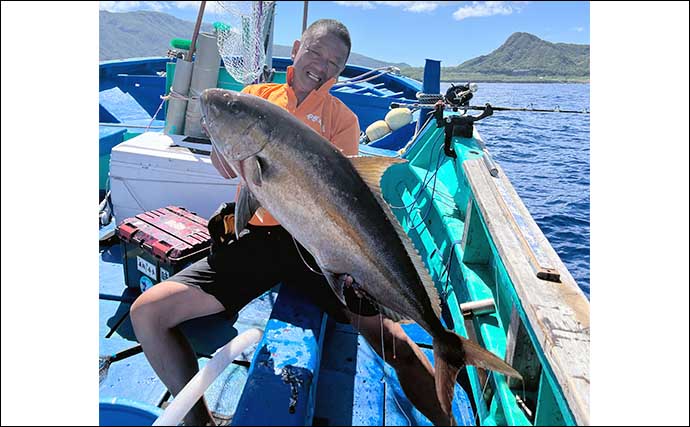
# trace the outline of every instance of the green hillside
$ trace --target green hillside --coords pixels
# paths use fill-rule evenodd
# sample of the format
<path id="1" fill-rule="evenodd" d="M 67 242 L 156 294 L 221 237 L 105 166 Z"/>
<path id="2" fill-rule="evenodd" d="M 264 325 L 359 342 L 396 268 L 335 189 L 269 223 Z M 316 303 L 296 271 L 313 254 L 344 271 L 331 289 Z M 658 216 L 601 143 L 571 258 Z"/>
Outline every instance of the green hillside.
<path id="1" fill-rule="evenodd" d="M 150 11 L 144 11 L 121 13 L 113 13 L 105 11 L 100 11 L 99 54 L 99 61 L 138 57 L 165 56 L 168 50 L 170 41 L 175 38 L 191 39 L 194 28 L 194 22 L 181 20 L 168 14 Z M 391 63 L 372 58 L 352 52 L 348 63 L 373 68 L 390 65 L 401 67 L 410 67 L 407 63 Z M 274 45 L 273 55 L 277 57 L 290 57 L 291 46 Z M 204 24 L 201 31 L 212 31 L 212 25 Z"/>
<path id="2" fill-rule="evenodd" d="M 464 62 L 457 66 L 442 67 L 441 78 L 445 81 L 462 81 L 466 80 L 483 81 L 559 81 L 585 82 L 589 80 L 589 45 L 582 45 L 548 42 L 528 33 L 520 32 L 511 35 L 499 48 L 488 54 Z M 424 70 L 420 67 L 404 69 L 403 74 L 421 80 Z"/>

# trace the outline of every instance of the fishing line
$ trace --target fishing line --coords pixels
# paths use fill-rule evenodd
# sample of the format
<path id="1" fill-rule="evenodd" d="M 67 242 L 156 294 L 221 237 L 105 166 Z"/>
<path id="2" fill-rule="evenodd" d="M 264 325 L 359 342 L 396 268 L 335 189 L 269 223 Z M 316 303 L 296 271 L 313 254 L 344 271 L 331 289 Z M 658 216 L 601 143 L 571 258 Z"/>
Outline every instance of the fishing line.
<path id="1" fill-rule="evenodd" d="M 481 396 L 482 400 L 484 400 L 484 395 L 487 387 L 491 379 L 491 373 L 487 370 L 487 375 L 485 383 L 482 389 Z M 475 418 L 475 422 L 476 424 L 479 420 L 479 411 L 477 411 Z M 482 369 L 480 368 L 475 368 L 478 369 Z"/>
<path id="2" fill-rule="evenodd" d="M 427 182 L 427 178 L 431 169 L 427 169 L 424 177 L 422 180 L 422 185 L 419 190 L 414 200 L 410 204 L 402 206 L 393 205 L 389 203 L 389 207 L 396 209 L 407 209 L 415 205 L 423 192 L 428 186 L 428 185 L 434 177 L 433 173 Z M 434 151 L 431 149 L 429 149 L 430 154 L 428 162 L 429 166 L 432 162 L 432 159 Z M 439 159 L 440 157 L 440 153 L 444 147 L 439 145 Z"/>
<path id="3" fill-rule="evenodd" d="M 295 245 L 297 252 L 305 265 L 310 270 L 314 273 L 319 274 L 317 275 L 325 276 L 324 274 L 320 272 L 313 269 L 307 262 L 303 256 L 300 249 L 298 244 L 294 237 L 291 234 L 291 237 Z"/>
<path id="4" fill-rule="evenodd" d="M 410 229 L 416 229 L 419 225 L 423 224 L 430 212 L 433 205 L 434 197 L 436 189 L 436 185 L 438 173 L 440 166 L 440 161 L 443 156 L 439 155 L 437 161 L 435 171 L 433 175 L 434 183 L 432 187 L 432 193 L 430 197 L 427 210 L 425 214 L 419 223 L 415 225 L 410 227 Z M 408 215 L 410 222 L 413 222 L 412 218 Z M 419 209 L 416 210 L 419 211 Z"/>
<path id="5" fill-rule="evenodd" d="M 387 385 L 385 381 L 385 370 L 386 366 L 384 337 L 383 326 L 383 317 L 382 313 L 379 313 L 380 322 L 380 326 L 381 344 L 383 364 L 382 365 L 382 376 L 380 382 L 383 383 L 384 389 L 384 396 L 385 394 L 385 389 Z M 393 390 L 392 395 L 393 399 L 397 406 L 400 411 L 406 419 L 408 426 L 412 425 L 411 421 L 397 400 L 395 396 L 395 392 Z M 392 334 L 394 353 L 395 355 L 395 338 Z"/>
<path id="6" fill-rule="evenodd" d="M 385 350 L 383 334 L 383 317 L 382 313 L 379 313 L 380 323 L 381 340 L 382 356 L 384 362 L 385 364 Z M 381 377 L 382 382 L 383 382 L 385 374 L 386 373 L 382 371 L 382 379 Z"/>

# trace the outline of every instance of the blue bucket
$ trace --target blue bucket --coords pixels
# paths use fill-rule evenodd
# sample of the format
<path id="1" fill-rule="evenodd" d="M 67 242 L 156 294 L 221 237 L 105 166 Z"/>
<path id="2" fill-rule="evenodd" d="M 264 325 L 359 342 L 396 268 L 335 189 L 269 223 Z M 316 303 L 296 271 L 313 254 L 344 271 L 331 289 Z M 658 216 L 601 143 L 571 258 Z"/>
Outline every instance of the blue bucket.
<path id="1" fill-rule="evenodd" d="M 163 410 L 155 406 L 121 398 L 107 398 L 99 401 L 99 426 L 143 426 L 152 425 L 155 420 L 163 413 Z"/>

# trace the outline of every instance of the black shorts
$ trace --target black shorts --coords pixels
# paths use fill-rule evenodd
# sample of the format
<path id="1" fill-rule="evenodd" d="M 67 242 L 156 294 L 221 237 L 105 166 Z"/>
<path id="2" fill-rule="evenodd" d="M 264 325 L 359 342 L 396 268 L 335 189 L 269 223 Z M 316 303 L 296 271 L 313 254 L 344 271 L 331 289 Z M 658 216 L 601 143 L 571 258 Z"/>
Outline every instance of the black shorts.
<path id="1" fill-rule="evenodd" d="M 248 226 L 249 233 L 228 244 L 218 245 L 214 244 L 208 257 L 200 260 L 172 276 L 167 280 L 198 287 L 207 293 L 214 296 L 225 308 L 229 316 L 233 316 L 254 299 L 266 292 L 279 283 L 298 289 L 300 293 L 340 322 L 349 323 L 345 310 L 365 316 L 379 315 L 377 308 L 364 298 L 358 298 L 350 287 L 346 287 L 344 291 L 347 307 L 343 306 L 335 295 L 323 275 L 311 271 L 302 259 L 290 234 L 281 226 Z M 305 248 L 298 244 L 301 254 L 312 269 L 321 272 L 315 261 Z"/>

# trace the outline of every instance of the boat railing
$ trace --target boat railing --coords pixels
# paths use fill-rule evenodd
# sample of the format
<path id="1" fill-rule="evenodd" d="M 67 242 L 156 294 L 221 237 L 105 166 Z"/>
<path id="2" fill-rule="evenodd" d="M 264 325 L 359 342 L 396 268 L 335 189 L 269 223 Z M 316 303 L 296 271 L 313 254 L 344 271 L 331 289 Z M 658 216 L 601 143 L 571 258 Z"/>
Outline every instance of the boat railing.
<path id="1" fill-rule="evenodd" d="M 472 191 L 465 222 L 466 231 L 472 226 L 471 212 L 477 212 L 474 221 L 480 220 L 505 269 L 514 289 L 510 308 L 504 308 L 503 314 L 510 313 L 506 347 L 506 360 L 510 363 L 525 363 L 517 360 L 518 350 L 524 345 L 520 340 L 530 340 L 535 348 L 543 372 L 536 380 L 538 389 L 554 387 L 553 405 L 561 410 L 567 418 L 570 413 L 578 425 L 589 425 L 589 355 L 590 351 L 589 328 L 589 305 L 588 301 L 525 207 L 501 168 L 497 177 L 492 177 L 480 158 L 464 161 L 462 168 Z M 558 274 L 558 281 L 538 275 L 545 265 Z"/>

